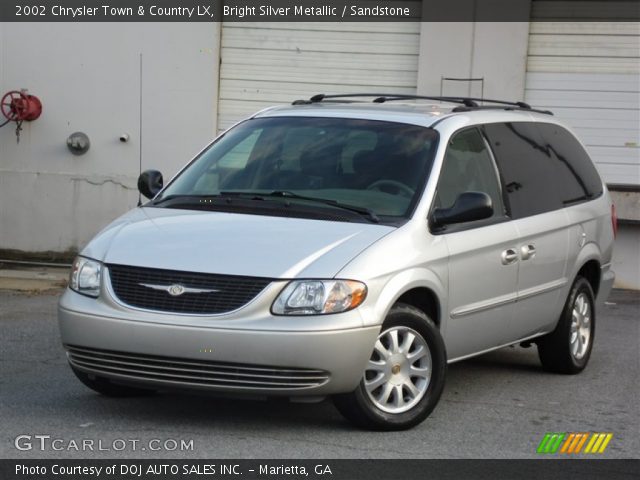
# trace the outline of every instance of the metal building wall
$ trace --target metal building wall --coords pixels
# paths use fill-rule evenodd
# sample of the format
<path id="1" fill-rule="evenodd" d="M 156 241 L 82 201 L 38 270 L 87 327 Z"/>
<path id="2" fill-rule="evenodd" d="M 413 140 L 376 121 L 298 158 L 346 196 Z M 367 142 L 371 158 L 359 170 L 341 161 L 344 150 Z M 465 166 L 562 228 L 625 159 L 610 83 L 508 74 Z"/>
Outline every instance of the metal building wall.
<path id="1" fill-rule="evenodd" d="M 387 92 L 398 93 L 416 93 L 420 31 L 420 22 L 355 22 L 351 23 L 325 22 L 284 23 L 280 22 L 262 22 L 258 23 L 222 23 L 222 38 L 218 130 L 226 129 L 234 123 L 260 109 L 280 103 L 288 103 L 299 98 L 307 98 L 318 93 Z"/>
<path id="2" fill-rule="evenodd" d="M 640 186 L 640 22 L 546 21 L 548 17 L 563 14 L 553 2 L 542 1 L 533 3 L 527 66 L 525 101 L 542 108 L 547 108 L 570 125 L 585 144 L 606 182 L 611 184 Z M 585 10 L 584 15 L 595 14 L 603 2 L 583 2 Z M 616 16 L 616 2 L 611 2 L 612 8 L 599 14 Z"/>

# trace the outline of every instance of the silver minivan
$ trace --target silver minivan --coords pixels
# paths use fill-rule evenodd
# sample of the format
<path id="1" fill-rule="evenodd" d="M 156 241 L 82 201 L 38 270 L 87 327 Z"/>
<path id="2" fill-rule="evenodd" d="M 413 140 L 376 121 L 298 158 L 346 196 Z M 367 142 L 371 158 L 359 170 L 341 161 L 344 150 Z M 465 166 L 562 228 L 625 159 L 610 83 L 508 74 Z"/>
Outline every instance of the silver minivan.
<path id="1" fill-rule="evenodd" d="M 149 169 L 140 175 L 138 188 L 150 201 L 112 222 L 84 248 L 73 264 L 69 286 L 58 303 L 61 334 L 72 370 L 86 386 L 108 396 L 130 396 L 175 388 L 310 401 L 332 396 L 338 409 L 354 424 L 368 429 L 391 430 L 410 428 L 425 419 L 435 407 L 444 387 L 447 364 L 510 345 L 536 343 L 543 369 L 572 375 L 584 369 L 592 351 L 597 306 L 607 298 L 615 278 L 610 265 L 616 226 L 615 210 L 605 187 L 581 143 L 548 112 L 535 110 L 526 104 L 465 98 L 364 95 L 324 95 L 261 111 L 224 132 L 164 186 L 161 173 Z"/>

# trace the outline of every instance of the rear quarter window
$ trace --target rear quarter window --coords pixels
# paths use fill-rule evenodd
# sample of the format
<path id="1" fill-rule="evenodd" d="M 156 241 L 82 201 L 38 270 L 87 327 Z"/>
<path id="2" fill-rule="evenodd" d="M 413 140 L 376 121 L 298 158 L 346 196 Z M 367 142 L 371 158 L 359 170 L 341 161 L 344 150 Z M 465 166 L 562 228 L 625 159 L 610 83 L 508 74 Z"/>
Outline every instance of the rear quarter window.
<path id="1" fill-rule="evenodd" d="M 571 133 L 559 125 L 535 122 L 512 122 L 483 125 L 483 128 L 496 158 L 502 177 L 512 217 L 520 218 L 543 213 L 597 197 L 602 194 L 602 183 L 597 171 L 584 148 Z"/>
<path id="2" fill-rule="evenodd" d="M 546 150 L 554 161 L 553 166 L 561 186 L 560 194 L 563 204 L 567 205 L 596 197 L 602 194 L 603 190 L 600 177 L 587 152 L 573 135 L 563 127 L 552 124 L 539 123 L 537 126 L 546 145 Z"/>

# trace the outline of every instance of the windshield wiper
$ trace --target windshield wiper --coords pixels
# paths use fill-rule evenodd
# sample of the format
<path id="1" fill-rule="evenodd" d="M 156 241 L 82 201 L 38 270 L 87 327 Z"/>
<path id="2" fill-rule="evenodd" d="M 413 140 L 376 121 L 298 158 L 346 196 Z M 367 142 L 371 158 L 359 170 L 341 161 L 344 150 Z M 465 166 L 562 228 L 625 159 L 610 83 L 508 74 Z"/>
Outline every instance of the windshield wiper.
<path id="1" fill-rule="evenodd" d="M 379 223 L 380 220 L 376 213 L 366 207 L 362 207 L 341 203 L 335 200 L 300 195 L 293 192 L 281 190 L 276 190 L 271 192 L 255 192 L 233 191 L 226 191 L 220 192 L 220 196 L 248 196 L 261 198 L 268 197 L 273 197 L 288 198 L 313 202 L 322 204 L 337 208 L 354 212 L 359 214 L 375 223 Z"/>
<path id="2" fill-rule="evenodd" d="M 153 200 L 149 203 L 153 206 L 159 205 L 168 201 L 175 200 L 182 200 L 186 203 L 202 203 L 202 199 L 219 197 L 219 195 L 192 195 L 184 194 L 186 195 L 179 194 L 175 194 L 162 197 L 156 200 Z"/>

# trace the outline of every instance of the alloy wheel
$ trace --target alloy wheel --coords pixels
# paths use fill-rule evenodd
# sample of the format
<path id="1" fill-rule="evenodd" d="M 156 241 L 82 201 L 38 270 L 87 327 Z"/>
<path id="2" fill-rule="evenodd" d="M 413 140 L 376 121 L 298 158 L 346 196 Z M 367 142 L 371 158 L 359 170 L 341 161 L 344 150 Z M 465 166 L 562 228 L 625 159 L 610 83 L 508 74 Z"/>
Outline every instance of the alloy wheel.
<path id="1" fill-rule="evenodd" d="M 367 394 L 376 407 L 385 412 L 394 414 L 406 412 L 416 405 L 424 396 L 428 388 L 432 372 L 432 361 L 431 352 L 425 339 L 416 331 L 408 327 L 396 326 L 383 331 L 378 337 L 372 354 L 364 373 L 364 386 Z"/>

